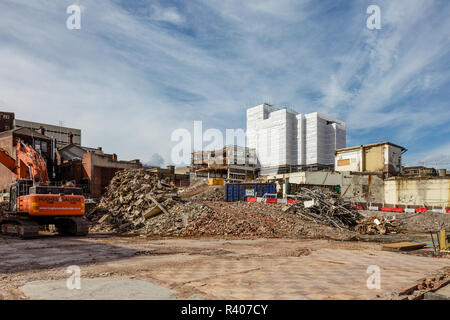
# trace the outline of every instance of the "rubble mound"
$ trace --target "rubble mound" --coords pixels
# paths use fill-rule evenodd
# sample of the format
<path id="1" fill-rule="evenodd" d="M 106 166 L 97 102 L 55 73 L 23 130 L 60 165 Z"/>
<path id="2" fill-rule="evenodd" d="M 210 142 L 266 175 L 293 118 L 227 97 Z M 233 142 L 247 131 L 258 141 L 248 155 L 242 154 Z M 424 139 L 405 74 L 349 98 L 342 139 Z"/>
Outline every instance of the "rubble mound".
<path id="1" fill-rule="evenodd" d="M 184 188 L 179 191 L 180 196 L 184 199 L 188 199 L 198 194 L 202 193 L 209 188 L 208 181 L 205 179 L 200 179 L 195 179 L 188 187 Z"/>
<path id="2" fill-rule="evenodd" d="M 225 186 L 210 186 L 202 192 L 198 194 L 191 197 L 191 200 L 202 201 L 225 201 Z"/>
<path id="3" fill-rule="evenodd" d="M 272 204 L 268 207 L 265 203 L 247 202 L 203 202 L 211 209 L 200 215 L 194 216 L 189 221 L 185 229 L 179 233 L 183 236 L 212 236 L 246 238 L 301 238 L 305 237 L 318 238 L 331 238 L 341 240 L 347 240 L 352 236 L 338 232 L 329 233 L 331 227 L 311 228 L 312 223 L 306 223 L 300 216 L 287 212 L 283 212 L 284 204 Z"/>
<path id="4" fill-rule="evenodd" d="M 144 169 L 127 169 L 118 171 L 112 180 L 100 202 L 92 211 L 87 214 L 87 217 L 101 227 L 112 230 L 127 231 L 131 229 L 135 230 L 145 227 L 150 218 L 161 212 L 160 207 L 163 207 L 166 211 L 175 205 L 179 201 L 176 187 L 161 182 L 156 174 L 153 174 Z"/>
<path id="5" fill-rule="evenodd" d="M 400 221 L 396 220 L 390 221 L 382 217 L 378 219 L 376 218 L 369 217 L 359 221 L 359 224 L 355 227 L 355 231 L 361 234 L 366 235 L 382 235 L 392 233 L 396 233 L 400 231 Z"/>
<path id="6" fill-rule="evenodd" d="M 199 215 L 193 217 L 185 229 L 181 231 L 181 235 L 186 236 L 216 236 L 259 237 L 277 237 L 281 236 L 277 229 L 277 221 L 273 218 L 262 213 L 246 212 L 235 210 L 229 210 L 229 203 L 220 204 L 216 203 L 211 205 L 210 209 Z"/>
<path id="7" fill-rule="evenodd" d="M 105 194 L 96 207 L 86 215 L 92 223 L 91 231 L 153 235 L 164 237 L 210 237 L 253 238 L 297 238 L 301 237 L 347 239 L 354 236 L 343 230 L 337 230 L 336 227 L 352 225 L 357 214 L 335 199 L 322 194 L 309 195 L 309 199 L 313 198 L 318 203 L 308 208 L 302 200 L 293 206 L 252 202 L 225 202 L 225 186 L 209 186 L 199 182 L 197 186 L 204 190 L 184 201 L 178 197 L 177 187 L 163 183 L 158 176 L 143 169 L 131 169 L 118 172 L 109 185 Z"/>

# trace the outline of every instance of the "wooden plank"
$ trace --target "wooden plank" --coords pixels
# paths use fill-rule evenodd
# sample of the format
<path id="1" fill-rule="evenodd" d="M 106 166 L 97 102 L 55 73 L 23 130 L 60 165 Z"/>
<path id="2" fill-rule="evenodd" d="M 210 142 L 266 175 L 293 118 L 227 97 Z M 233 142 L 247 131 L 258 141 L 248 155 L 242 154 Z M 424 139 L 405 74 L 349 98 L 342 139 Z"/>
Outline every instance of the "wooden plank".
<path id="1" fill-rule="evenodd" d="M 169 214 L 165 208 L 161 205 L 160 205 L 158 201 L 157 201 L 149 194 L 145 195 L 160 208 L 162 212 L 166 213 L 164 214 Z"/>
<path id="2" fill-rule="evenodd" d="M 341 166 L 345 166 L 350 165 L 350 159 L 341 159 L 343 160 L 338 160 L 337 162 L 338 164 L 336 165 Z"/>
<path id="3" fill-rule="evenodd" d="M 421 249 L 421 248 L 425 247 L 425 244 L 418 243 L 414 242 L 398 242 L 400 243 L 395 243 L 387 244 L 383 245 L 382 250 L 385 251 L 405 251 Z"/>
<path id="4" fill-rule="evenodd" d="M 153 208 L 149 210 L 143 215 L 145 219 L 150 218 L 148 217 L 152 217 L 156 215 L 157 215 L 163 211 L 157 206 L 154 206 Z"/>

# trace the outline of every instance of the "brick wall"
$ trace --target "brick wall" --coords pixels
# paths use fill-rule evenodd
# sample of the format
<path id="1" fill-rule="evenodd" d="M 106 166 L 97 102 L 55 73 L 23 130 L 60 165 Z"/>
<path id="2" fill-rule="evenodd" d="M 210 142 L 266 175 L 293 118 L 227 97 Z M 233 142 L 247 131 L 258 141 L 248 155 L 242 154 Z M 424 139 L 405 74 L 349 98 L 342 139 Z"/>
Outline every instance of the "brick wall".
<path id="1" fill-rule="evenodd" d="M 13 129 L 14 129 L 14 113 L 6 112 L 0 112 L 0 132 L 7 131 Z"/>
<path id="2" fill-rule="evenodd" d="M 91 153 L 86 153 L 83 157 L 83 166 L 89 180 L 89 185 L 90 195 L 95 198 L 99 198 L 104 193 L 106 188 L 117 171 L 130 168 L 142 168 L 142 164 L 138 163 L 132 163 L 124 161 L 114 161 L 111 157 L 98 155 Z"/>
<path id="3" fill-rule="evenodd" d="M 15 174 L 14 174 L 7 168 L 2 164 L 0 164 L 0 191 L 4 191 L 5 189 L 8 193 L 9 191 L 9 186 L 15 179 Z M 13 139 L 12 134 L 8 136 L 0 137 L 0 148 L 1 148 L 9 153 L 8 154 L 14 158 L 16 158 L 15 153 L 15 146 L 13 149 Z"/>

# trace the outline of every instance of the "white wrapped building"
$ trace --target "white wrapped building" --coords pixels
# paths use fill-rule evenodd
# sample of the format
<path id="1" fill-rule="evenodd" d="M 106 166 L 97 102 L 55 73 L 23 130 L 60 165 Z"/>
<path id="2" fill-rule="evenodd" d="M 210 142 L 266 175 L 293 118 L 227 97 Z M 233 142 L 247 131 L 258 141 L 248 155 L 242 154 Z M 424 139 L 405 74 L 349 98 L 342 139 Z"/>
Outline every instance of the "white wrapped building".
<path id="1" fill-rule="evenodd" d="M 262 168 L 286 166 L 329 165 L 334 165 L 334 149 L 346 148 L 346 123 L 324 114 L 316 112 L 307 114 L 301 114 L 292 110 L 275 108 L 267 103 L 247 109 L 247 147 L 255 148 L 259 163 Z"/>

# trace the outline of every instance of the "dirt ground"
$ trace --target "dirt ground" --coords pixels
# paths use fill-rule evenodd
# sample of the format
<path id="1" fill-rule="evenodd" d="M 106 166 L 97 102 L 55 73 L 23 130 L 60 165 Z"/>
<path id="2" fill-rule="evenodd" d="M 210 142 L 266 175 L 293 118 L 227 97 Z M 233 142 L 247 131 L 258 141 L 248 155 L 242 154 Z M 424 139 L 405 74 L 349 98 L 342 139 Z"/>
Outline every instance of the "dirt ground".
<path id="1" fill-rule="evenodd" d="M 54 281 L 64 281 L 70 276 L 66 272 L 67 266 L 78 265 L 81 271 L 81 288 L 86 279 L 96 279 L 111 280 L 110 293 L 119 300 L 123 291 L 119 286 L 114 287 L 113 280 L 143 280 L 153 285 L 167 288 L 178 299 L 373 299 L 382 294 L 405 288 L 419 279 L 436 270 L 450 265 L 450 259 L 428 256 L 381 251 L 381 243 L 367 242 L 300 239 L 257 239 L 237 240 L 206 238 L 198 239 L 168 239 L 141 237 L 123 237 L 95 234 L 83 238 L 75 237 L 44 236 L 38 239 L 24 240 L 0 236 L 0 299 L 30 299 L 23 291 L 24 286 L 38 281 L 40 285 Z M 367 288 L 368 267 L 374 265 L 380 268 L 381 286 L 378 290 Z M 89 291 L 84 297 L 82 289 L 76 294 L 76 299 L 103 297 Z M 432 250 L 422 248 L 422 252 Z"/>

